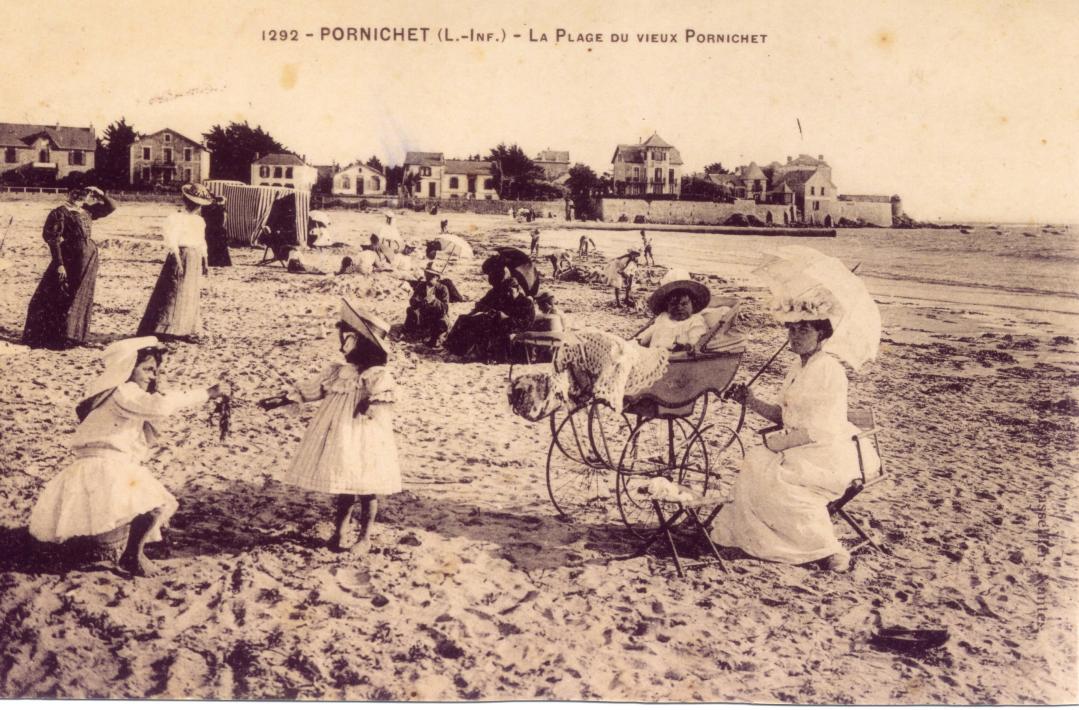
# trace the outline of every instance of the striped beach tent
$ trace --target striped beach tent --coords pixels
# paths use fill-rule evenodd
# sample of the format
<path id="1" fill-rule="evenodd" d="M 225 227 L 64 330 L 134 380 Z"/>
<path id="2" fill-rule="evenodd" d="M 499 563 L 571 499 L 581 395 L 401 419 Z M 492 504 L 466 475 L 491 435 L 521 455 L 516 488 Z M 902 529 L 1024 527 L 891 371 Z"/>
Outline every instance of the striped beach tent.
<path id="1" fill-rule="evenodd" d="M 213 194 L 225 197 L 227 201 L 226 229 L 230 246 L 252 246 L 269 218 L 275 204 L 285 200 L 293 200 L 296 219 L 296 244 L 302 246 L 306 244 L 310 203 L 310 191 L 282 187 L 250 186 L 236 181 L 222 180 L 211 180 L 204 183 Z"/>

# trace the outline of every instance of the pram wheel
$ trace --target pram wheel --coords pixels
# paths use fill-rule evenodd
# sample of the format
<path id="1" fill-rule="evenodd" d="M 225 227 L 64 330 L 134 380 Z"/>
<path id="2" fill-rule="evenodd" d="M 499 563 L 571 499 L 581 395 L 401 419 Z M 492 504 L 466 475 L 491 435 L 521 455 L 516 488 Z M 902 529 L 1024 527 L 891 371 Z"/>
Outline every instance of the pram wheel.
<path id="1" fill-rule="evenodd" d="M 643 418 L 634 429 L 623 451 L 617 468 L 615 488 L 617 506 L 622 520 L 634 535 L 645 540 L 658 524 L 652 503 L 653 498 L 648 487 L 659 477 L 680 485 L 700 497 L 708 493 L 711 482 L 708 447 L 700 431 L 689 419 L 680 417 Z M 678 510 L 680 503 L 659 501 L 666 516 Z"/>
<path id="2" fill-rule="evenodd" d="M 591 429 L 601 431 L 600 425 L 593 426 L 591 414 L 593 405 L 585 405 L 574 410 L 555 426 L 547 459 L 546 479 L 549 496 L 558 513 L 565 518 L 574 520 L 593 519 L 606 519 L 614 515 L 610 505 L 611 491 L 610 466 L 593 447 Z"/>

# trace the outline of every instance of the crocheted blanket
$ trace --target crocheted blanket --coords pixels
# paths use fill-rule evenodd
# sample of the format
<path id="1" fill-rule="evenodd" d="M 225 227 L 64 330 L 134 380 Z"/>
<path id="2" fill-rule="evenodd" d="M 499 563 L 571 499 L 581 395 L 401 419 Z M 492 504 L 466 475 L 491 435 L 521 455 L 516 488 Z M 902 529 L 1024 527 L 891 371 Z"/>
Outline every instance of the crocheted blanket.
<path id="1" fill-rule="evenodd" d="M 522 374 L 511 382 L 509 400 L 516 414 L 534 421 L 546 416 L 566 403 L 580 405 L 593 400 L 605 403 L 617 411 L 622 412 L 625 395 L 635 394 L 648 388 L 661 378 L 667 370 L 670 353 L 665 349 L 644 347 L 631 340 L 625 340 L 599 330 L 589 329 L 569 333 L 552 360 L 553 372 Z"/>

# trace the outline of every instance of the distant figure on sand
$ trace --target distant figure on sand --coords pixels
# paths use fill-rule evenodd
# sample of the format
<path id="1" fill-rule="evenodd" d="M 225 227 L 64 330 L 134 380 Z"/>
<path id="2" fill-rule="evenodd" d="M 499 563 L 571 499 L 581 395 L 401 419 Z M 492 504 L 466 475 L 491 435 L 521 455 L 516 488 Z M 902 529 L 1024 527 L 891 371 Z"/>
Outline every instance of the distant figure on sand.
<path id="1" fill-rule="evenodd" d="M 43 231 L 43 238 L 50 250 L 51 260 L 29 303 L 22 342 L 31 347 L 62 348 L 85 343 L 89 332 L 99 262 L 98 249 L 91 237 L 92 221 L 111 214 L 116 208 L 115 203 L 98 187 L 70 190 L 66 203 L 52 210 L 47 217 Z"/>
<path id="2" fill-rule="evenodd" d="M 539 256 L 540 232 L 538 229 L 534 228 L 531 230 L 530 251 L 530 256 L 534 258 Z"/>
<path id="3" fill-rule="evenodd" d="M 440 234 L 446 234 L 448 229 L 448 219 L 442 219 L 440 223 Z"/>
<path id="4" fill-rule="evenodd" d="M 395 383 L 387 364 L 389 348 L 385 340 L 390 326 L 379 318 L 342 301 L 338 328 L 344 364 L 333 364 L 316 379 L 296 385 L 295 391 L 260 401 L 260 406 L 267 410 L 293 402 L 323 402 L 311 422 L 289 469 L 281 478 L 283 482 L 336 497 L 335 529 L 328 546 L 337 552 L 366 551 L 377 514 L 377 496 L 401 492 L 402 484 L 393 428 L 392 407 L 395 400 Z M 359 505 L 359 532 L 353 527 L 353 513 Z"/>
<path id="5" fill-rule="evenodd" d="M 205 224 L 205 235 L 207 259 L 208 265 L 212 267 L 227 267 L 232 265 L 228 247 L 228 237 L 225 226 L 227 216 L 226 197 L 218 195 L 211 204 L 202 207 L 201 214 Z"/>
<path id="6" fill-rule="evenodd" d="M 632 290 L 637 269 L 637 261 L 641 253 L 635 250 L 631 250 L 626 254 L 608 262 L 606 273 L 608 284 L 614 286 L 615 303 L 617 307 L 623 305 L 623 300 L 620 300 L 620 291 L 624 296 L 624 304 L 628 306 L 633 305 Z"/>
<path id="7" fill-rule="evenodd" d="M 579 242 L 578 252 L 579 256 L 585 256 L 589 254 L 590 250 L 594 250 L 596 246 L 594 241 L 586 235 L 581 235 Z"/>
<path id="8" fill-rule="evenodd" d="M 554 277 L 559 278 L 561 274 L 573 268 L 574 266 L 572 258 L 567 250 L 559 250 L 548 255 L 547 259 L 551 263 Z"/>
<path id="9" fill-rule="evenodd" d="M 156 335 L 166 338 L 191 338 L 196 336 L 201 326 L 200 311 L 200 298 L 201 280 L 205 270 L 205 225 L 198 211 L 213 202 L 213 195 L 201 184 L 186 184 L 180 189 L 184 210 L 168 215 L 164 227 L 164 244 L 168 253 L 137 331 L 137 335 Z"/>
<path id="10" fill-rule="evenodd" d="M 91 383 L 76 411 L 80 422 L 73 436 L 74 460 L 44 487 L 30 515 L 29 533 L 41 542 L 60 543 L 80 538 L 99 546 L 113 540 L 125 546 L 118 562 L 122 569 L 133 575 L 146 576 L 154 571 L 144 552 L 144 544 L 161 540 L 160 529 L 166 526 L 178 506 L 176 499 L 142 464 L 157 440 L 157 426 L 172 415 L 212 399 L 230 396 L 230 387 L 222 384 L 165 394 L 156 391 L 164 349 L 155 337 L 141 337 L 113 342 L 104 352 L 105 372 Z"/>
<path id="11" fill-rule="evenodd" d="M 645 263 L 652 266 L 655 265 L 652 248 L 652 239 L 646 235 L 645 230 L 640 230 L 640 235 L 642 240 L 643 254 Z"/>
<path id="12" fill-rule="evenodd" d="M 450 294 L 446 286 L 441 283 L 440 275 L 436 270 L 424 269 L 424 279 L 412 283 L 414 291 L 407 310 L 404 328 L 405 335 L 425 340 L 429 346 L 436 346 L 438 339 L 449 330 L 447 315 L 449 310 Z"/>

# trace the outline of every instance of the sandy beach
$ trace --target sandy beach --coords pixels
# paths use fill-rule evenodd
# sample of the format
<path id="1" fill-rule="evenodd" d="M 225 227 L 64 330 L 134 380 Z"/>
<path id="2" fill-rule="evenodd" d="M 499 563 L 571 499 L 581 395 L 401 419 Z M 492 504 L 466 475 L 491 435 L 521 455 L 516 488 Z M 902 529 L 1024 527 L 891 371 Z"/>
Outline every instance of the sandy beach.
<path id="1" fill-rule="evenodd" d="M 75 404 L 99 365 L 100 348 L 34 352 L 19 344 L 27 303 L 48 260 L 40 229 L 53 201 L 0 201 L 0 215 L 14 214 L 0 273 L 0 398 L 4 419 L 0 450 L 0 697 L 128 698 L 293 698 L 409 700 L 518 700 L 735 701 L 769 703 L 1076 703 L 1077 516 L 1075 434 L 1079 377 L 1079 300 L 1063 286 L 1048 286 L 1035 257 L 1021 280 L 1044 290 L 997 298 L 993 289 L 944 274 L 899 280 L 910 253 L 892 230 L 877 230 L 856 255 L 881 305 L 885 336 L 878 359 L 850 377 L 850 405 L 875 408 L 892 477 L 851 504 L 894 554 L 860 553 L 846 574 L 764 562 L 725 551 L 727 572 L 709 564 L 679 579 L 661 547 L 642 557 L 618 520 L 561 521 L 548 498 L 544 477 L 550 429 L 513 416 L 506 401 L 508 367 L 449 362 L 443 351 L 398 341 L 392 366 L 399 385 L 396 424 L 406 492 L 385 499 L 370 554 L 353 560 L 325 549 L 332 528 L 330 499 L 276 484 L 274 474 L 286 467 L 314 410 L 262 412 L 253 402 L 321 369 L 338 356 L 334 312 L 342 294 L 393 323 L 402 324 L 410 288 L 395 274 L 312 276 L 257 265 L 262 249 L 232 249 L 233 268 L 213 269 L 202 293 L 203 343 L 174 345 L 165 363 L 166 386 L 187 387 L 226 374 L 238 386 L 231 436 L 221 443 L 205 408 L 169 421 L 161 433 L 166 447 L 149 466 L 180 501 L 157 577 L 128 582 L 104 564 L 66 572 L 33 553 L 26 530 L 29 512 L 43 485 L 69 461 Z M 102 255 L 92 329 L 100 344 L 134 333 L 161 265 L 160 225 L 173 204 L 123 203 L 117 213 L 93 226 Z M 763 313 L 765 290 L 749 276 L 749 253 L 767 247 L 770 237 L 735 237 L 725 266 L 703 277 L 716 295 L 738 295 L 749 302 L 739 328 L 749 341 L 738 380 L 749 378 L 783 341 L 784 332 Z M 628 337 L 646 324 L 646 314 L 615 309 L 610 289 L 547 281 L 570 328 L 595 327 Z M 477 266 L 492 246 L 526 246 L 528 229 L 507 217 L 452 214 L 450 229 L 473 243 L 478 259 L 455 264 L 451 276 L 472 301 L 486 290 Z M 890 653 L 868 644 L 878 625 L 948 629 L 949 642 L 918 658 Z M 333 210 L 335 246 L 304 258 L 328 272 L 379 224 L 380 215 Z M 656 238 L 658 267 L 644 269 L 645 289 L 655 286 L 668 264 L 703 271 L 690 243 L 666 234 Z M 405 212 L 399 226 L 406 240 L 435 236 L 441 216 Z M 544 250 L 575 243 L 583 229 L 543 219 Z M 786 352 L 759 381 L 758 392 L 771 400 L 795 355 Z M 608 259 L 637 235 L 596 231 L 592 237 Z M 765 422 L 750 416 L 741 432 L 748 446 Z M 717 424 L 737 421 L 733 404 L 708 414 Z M 846 241 L 812 240 L 845 257 Z M 942 265 L 967 258 L 941 244 Z M 735 469 L 716 472 L 728 486 Z"/>

